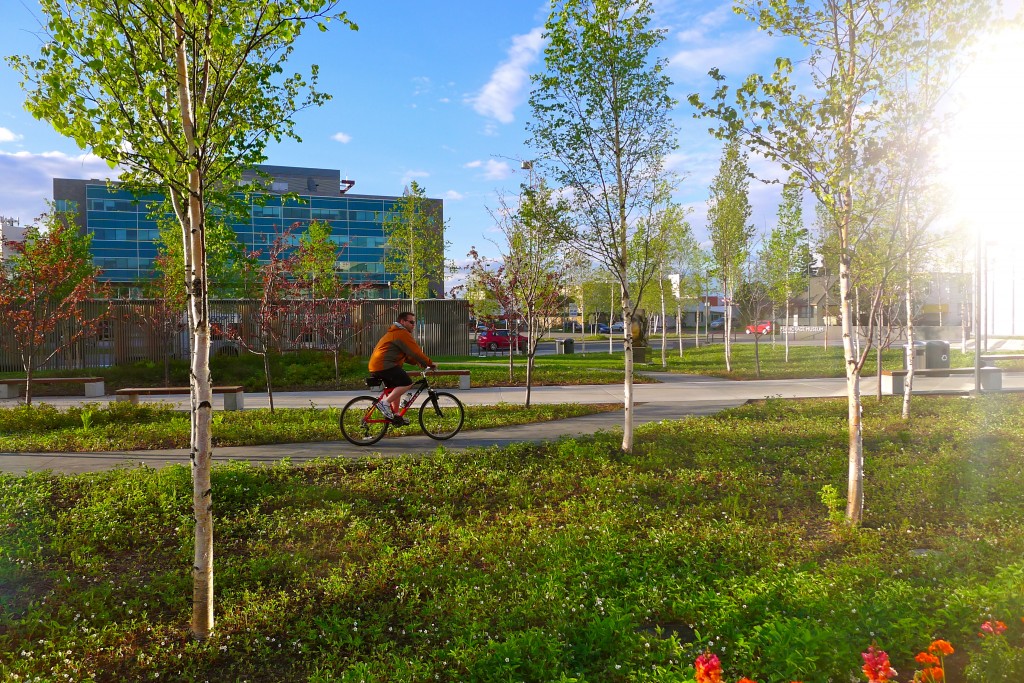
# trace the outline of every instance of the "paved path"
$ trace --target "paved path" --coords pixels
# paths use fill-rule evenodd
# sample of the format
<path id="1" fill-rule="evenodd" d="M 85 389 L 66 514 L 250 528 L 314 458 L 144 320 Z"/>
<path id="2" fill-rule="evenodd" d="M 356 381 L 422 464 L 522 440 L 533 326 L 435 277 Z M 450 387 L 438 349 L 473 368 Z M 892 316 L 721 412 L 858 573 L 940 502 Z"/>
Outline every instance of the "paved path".
<path id="1" fill-rule="evenodd" d="M 756 399 L 773 398 L 845 397 L 845 379 L 817 379 L 738 381 L 665 373 L 646 373 L 659 380 L 657 384 L 635 385 L 635 423 L 639 424 L 694 415 L 706 415 Z M 392 457 L 404 454 L 430 453 L 441 445 L 423 435 L 386 439 L 370 448 L 352 446 L 345 441 L 216 448 L 215 461 L 242 460 L 259 463 L 271 463 L 288 457 L 297 463 L 321 457 Z M 141 464 L 157 467 L 188 461 L 185 448 L 144 451 L 89 453 L 0 453 L 0 471 L 17 474 L 48 469 L 66 473 L 78 473 Z M 621 411 L 543 423 L 464 432 L 442 445 L 450 449 L 508 445 L 516 442 L 553 440 L 562 436 L 587 434 L 621 425 Z M 599 385 L 534 387 L 530 398 L 535 403 L 622 403 L 622 385 Z M 288 392 L 275 394 L 275 407 L 341 406 L 353 396 L 366 392 L 347 391 L 343 392 Z M 490 387 L 457 392 L 466 405 L 491 405 L 501 402 L 524 403 L 524 388 Z M 963 392 L 973 388 L 973 378 L 951 377 L 947 378 L 916 378 L 914 387 L 923 392 Z M 1024 392 L 1024 373 L 1004 373 L 1004 389 Z M 85 399 L 73 397 L 51 397 L 44 400 L 60 407 L 84 403 Z M 266 395 L 252 393 L 244 396 L 247 408 L 266 407 Z M 877 385 L 872 377 L 861 381 L 863 395 L 873 395 Z M 165 400 L 184 409 L 188 400 L 172 395 Z M 0 405 L 14 405 L 14 401 L 0 400 Z"/>

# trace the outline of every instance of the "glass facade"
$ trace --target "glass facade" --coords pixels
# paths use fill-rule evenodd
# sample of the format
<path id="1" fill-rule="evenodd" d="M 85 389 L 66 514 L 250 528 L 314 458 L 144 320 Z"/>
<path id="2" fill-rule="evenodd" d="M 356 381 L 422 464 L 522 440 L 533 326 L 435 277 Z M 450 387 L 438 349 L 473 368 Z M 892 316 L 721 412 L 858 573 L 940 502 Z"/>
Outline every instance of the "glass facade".
<path id="1" fill-rule="evenodd" d="M 398 197 L 299 195 L 299 199 L 283 199 L 280 195 L 269 194 L 249 201 L 249 218 L 230 223 L 242 245 L 249 251 L 262 251 L 265 258 L 267 249 L 283 226 L 296 225 L 295 242 L 312 219 L 328 223 L 332 230 L 331 238 L 338 247 L 337 269 L 350 280 L 377 284 L 390 288 L 395 275 L 385 272 L 383 218 L 392 208 Z M 151 215 L 154 203 L 162 201 L 162 196 L 156 194 L 138 198 L 125 191 L 99 183 L 85 185 L 85 207 L 79 207 L 87 232 L 92 235 L 91 249 L 94 263 L 103 270 L 102 280 L 119 283 L 131 283 L 151 278 L 159 237 L 156 221 Z"/>

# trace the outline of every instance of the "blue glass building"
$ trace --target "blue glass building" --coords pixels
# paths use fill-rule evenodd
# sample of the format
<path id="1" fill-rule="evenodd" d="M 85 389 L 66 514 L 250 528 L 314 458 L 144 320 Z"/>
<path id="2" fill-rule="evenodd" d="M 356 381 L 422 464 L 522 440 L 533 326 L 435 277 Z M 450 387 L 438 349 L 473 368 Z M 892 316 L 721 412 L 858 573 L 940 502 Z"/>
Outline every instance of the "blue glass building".
<path id="1" fill-rule="evenodd" d="M 350 194 L 353 181 L 342 180 L 338 170 L 260 165 L 266 192 L 249 200 L 249 217 L 230 224 L 246 250 L 265 252 L 283 226 L 298 224 L 296 237 L 312 219 L 328 223 L 332 229 L 332 239 L 338 246 L 337 270 L 348 280 L 375 285 L 372 296 L 383 297 L 399 296 L 391 287 L 396 276 L 385 271 L 383 220 L 399 197 Z M 115 285 L 130 287 L 152 276 L 159 238 L 156 222 L 151 216 L 150 205 L 163 199 L 160 193 L 138 197 L 103 180 L 54 179 L 54 199 L 57 210 L 76 208 L 80 230 L 92 235 L 91 251 L 95 265 L 102 269 L 102 279 Z M 438 199 L 430 199 L 437 212 L 437 223 L 443 231 L 443 202 Z M 252 181 L 257 175 L 251 172 L 244 175 L 243 180 Z"/>

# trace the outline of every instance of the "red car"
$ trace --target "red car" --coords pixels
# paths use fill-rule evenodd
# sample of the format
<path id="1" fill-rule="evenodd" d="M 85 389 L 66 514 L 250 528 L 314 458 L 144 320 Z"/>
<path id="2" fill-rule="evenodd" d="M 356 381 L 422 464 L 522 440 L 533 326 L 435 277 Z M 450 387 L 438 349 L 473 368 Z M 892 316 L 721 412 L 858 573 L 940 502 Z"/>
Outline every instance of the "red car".
<path id="1" fill-rule="evenodd" d="M 477 343 L 480 349 L 485 349 L 493 351 L 501 349 L 508 349 L 513 342 L 516 350 L 522 350 L 526 348 L 527 342 L 527 337 L 517 334 L 515 338 L 512 338 L 509 330 L 503 329 L 493 329 L 480 334 L 477 339 Z"/>
<path id="2" fill-rule="evenodd" d="M 746 334 L 751 334 L 762 335 L 771 333 L 772 329 L 772 323 L 769 321 L 757 321 L 757 322 L 746 327 Z"/>

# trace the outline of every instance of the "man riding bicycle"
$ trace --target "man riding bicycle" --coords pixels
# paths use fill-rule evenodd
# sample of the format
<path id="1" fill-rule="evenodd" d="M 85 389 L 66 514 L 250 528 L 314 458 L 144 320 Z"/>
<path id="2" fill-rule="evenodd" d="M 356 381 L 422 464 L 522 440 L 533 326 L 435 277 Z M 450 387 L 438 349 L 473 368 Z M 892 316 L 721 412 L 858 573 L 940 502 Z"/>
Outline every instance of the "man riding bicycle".
<path id="1" fill-rule="evenodd" d="M 376 345 L 369 361 L 368 368 L 372 376 L 382 380 L 385 386 L 391 390 L 378 405 L 380 412 L 396 426 L 404 426 L 410 423 L 401 416 L 396 416 L 400 409 L 400 399 L 413 385 L 413 381 L 402 366 L 407 362 L 414 363 L 426 369 L 433 369 L 437 366 L 422 350 L 413 337 L 412 332 L 416 323 L 415 313 L 409 312 L 402 312 Z"/>

